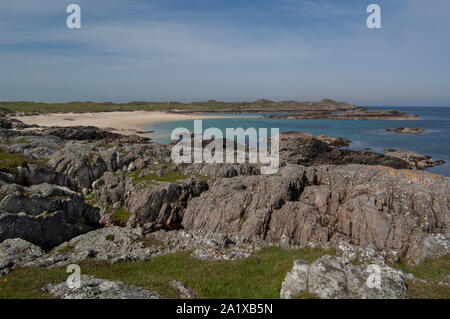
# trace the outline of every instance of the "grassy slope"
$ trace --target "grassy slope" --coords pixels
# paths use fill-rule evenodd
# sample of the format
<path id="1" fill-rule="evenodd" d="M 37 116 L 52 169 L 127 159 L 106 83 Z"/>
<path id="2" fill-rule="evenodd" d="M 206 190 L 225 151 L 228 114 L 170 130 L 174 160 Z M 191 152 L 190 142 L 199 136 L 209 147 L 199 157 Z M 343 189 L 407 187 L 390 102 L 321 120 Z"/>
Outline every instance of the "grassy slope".
<path id="1" fill-rule="evenodd" d="M 318 249 L 282 250 L 278 248 L 271 247 L 263 249 L 254 256 L 248 259 L 237 261 L 202 261 L 189 257 L 190 253 L 186 252 L 156 257 L 146 262 L 129 262 L 112 265 L 108 263 L 91 261 L 80 263 L 82 273 L 105 279 L 120 280 L 128 284 L 156 290 L 170 298 L 176 298 L 177 294 L 169 285 L 171 280 L 179 280 L 196 292 L 197 298 L 279 298 L 281 284 L 295 259 L 301 259 L 311 262 L 326 254 L 335 254 L 335 251 L 326 251 Z M 0 282 L 0 298 L 49 298 L 49 296 L 41 292 L 40 288 L 46 283 L 53 282 L 61 282 L 68 278 L 64 268 L 48 269 L 17 269 L 8 275 L 6 283 Z M 403 270 L 428 281 L 428 284 L 417 284 L 409 283 L 408 298 L 450 298 L 450 290 L 436 285 L 450 272 L 450 256 L 446 257 L 428 261 L 416 267 L 397 266 Z M 299 298 L 314 298 L 310 294 L 304 293 Z"/>

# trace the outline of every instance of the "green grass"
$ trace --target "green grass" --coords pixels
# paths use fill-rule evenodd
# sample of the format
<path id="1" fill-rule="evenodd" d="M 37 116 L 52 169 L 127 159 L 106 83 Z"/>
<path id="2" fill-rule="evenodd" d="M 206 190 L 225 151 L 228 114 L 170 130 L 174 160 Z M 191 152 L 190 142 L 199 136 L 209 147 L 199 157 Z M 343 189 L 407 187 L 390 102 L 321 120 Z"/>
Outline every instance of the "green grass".
<path id="1" fill-rule="evenodd" d="M 120 280 L 130 285 L 156 290 L 165 296 L 171 298 L 176 298 L 177 294 L 170 285 L 171 280 L 178 280 L 195 291 L 197 298 L 279 298 L 280 289 L 287 272 L 291 270 L 294 260 L 299 259 L 312 262 L 327 254 L 336 255 L 334 250 L 327 250 L 307 248 L 296 250 L 284 250 L 273 247 L 266 247 L 248 259 L 236 261 L 202 261 L 190 257 L 190 252 L 185 252 L 155 257 L 148 261 L 126 262 L 112 265 L 107 262 L 87 261 L 80 263 L 82 273 L 92 275 L 98 278 L 113 280 Z M 68 275 L 63 268 L 29 268 L 17 269 L 8 275 L 6 284 L 0 277 L 0 298 L 48 298 L 49 296 L 40 290 L 46 283 L 65 281 Z M 409 283 L 407 298 L 450 298 L 449 289 L 437 285 L 449 272 L 449 264 L 450 256 L 440 258 L 426 261 L 419 266 L 411 267 L 400 264 L 396 266 L 406 272 L 413 273 L 416 277 L 427 280 L 428 284 L 414 283 Z M 306 292 L 296 297 L 300 299 L 318 298 Z"/>
<path id="2" fill-rule="evenodd" d="M 450 254 L 436 259 L 429 259 L 417 266 L 407 266 L 406 264 L 402 263 L 393 266 L 399 269 L 406 273 L 411 273 L 417 278 L 427 281 L 427 283 L 421 283 L 417 281 L 413 282 L 408 282 L 408 287 L 407 298 L 417 299 L 418 298 L 427 298 L 438 299 L 436 298 L 450 299 L 450 289 L 438 285 L 438 283 L 448 275 L 450 275 Z"/>
<path id="3" fill-rule="evenodd" d="M 12 173 L 17 173 L 17 167 L 22 166 L 26 164 L 36 164 L 40 166 L 45 168 L 46 166 L 44 162 L 30 158 L 22 154 L 18 153 L 6 153 L 0 146 L 0 171 Z"/>
<path id="4" fill-rule="evenodd" d="M 24 269 L 18 269 L 5 276 L 0 276 L 0 299 L 37 299 L 35 298 L 45 299 L 52 298 L 49 294 L 42 292 L 41 289 L 46 283 L 54 283 L 66 281 L 68 274 L 66 273 L 64 268 L 55 268 L 51 269 L 39 268 L 26 268 Z"/>
<path id="5" fill-rule="evenodd" d="M 275 103 L 247 102 L 224 102 L 212 100 L 188 103 L 172 102 L 155 102 L 135 101 L 127 103 L 115 103 L 111 102 L 97 103 L 89 101 L 85 102 L 76 101 L 65 103 L 46 103 L 24 102 L 0 102 L 0 115 L 9 115 L 19 113 L 23 113 L 26 115 L 30 115 L 48 113 L 67 113 L 72 112 L 76 113 L 91 112 L 124 111 L 133 111 L 137 110 L 150 111 L 167 111 L 174 110 L 197 111 L 211 112 L 225 110 L 291 110 L 307 108 L 314 109 L 323 105 L 323 102 L 299 102 L 287 101 Z M 337 106 L 341 103 L 329 100 L 325 103 L 333 103 Z"/>
<path id="6" fill-rule="evenodd" d="M 129 219 L 131 214 L 123 208 L 121 208 L 113 213 L 112 220 L 116 223 L 118 223 L 124 225 L 128 222 Z"/>
<path id="7" fill-rule="evenodd" d="M 238 261 L 201 261 L 190 257 L 190 252 L 185 252 L 156 257 L 146 262 L 126 262 L 113 265 L 107 262 L 101 262 L 91 261 L 80 263 L 82 274 L 89 274 L 99 278 L 114 280 L 120 280 L 128 284 L 155 290 L 170 298 L 176 298 L 177 294 L 170 285 L 171 280 L 178 280 L 195 291 L 198 298 L 279 298 L 281 284 L 286 274 L 292 267 L 294 260 L 301 259 L 311 262 L 326 254 L 335 254 L 335 252 L 318 249 L 282 250 L 278 248 L 270 247 L 263 249 L 250 258 Z M 0 287 L 0 298 L 47 298 L 48 296 L 40 291 L 41 287 L 50 282 L 61 282 L 66 279 L 65 268 L 52 268 L 30 269 L 15 269 L 8 277 L 8 282 Z"/>
<path id="8" fill-rule="evenodd" d="M 30 142 L 24 138 L 9 138 L 11 137 L 7 138 L 1 142 L 6 145 L 21 144 L 26 144 Z"/>
<path id="9" fill-rule="evenodd" d="M 89 204 L 92 203 L 94 203 L 96 199 L 96 197 L 95 193 L 91 193 L 84 196 L 84 201 Z"/>
<path id="10" fill-rule="evenodd" d="M 57 251 L 58 253 L 67 254 L 73 252 L 75 248 L 75 246 L 68 244 L 67 245 Z"/>
<path id="11" fill-rule="evenodd" d="M 156 174 L 147 174 L 141 177 L 138 176 L 142 173 L 141 172 L 140 170 L 135 171 L 131 173 L 125 173 L 127 177 L 128 176 L 132 177 L 135 183 L 148 182 L 169 182 L 174 183 L 180 180 L 186 179 L 188 176 L 184 175 L 182 171 L 180 170 L 168 169 L 163 176 L 160 176 Z"/>
<path id="12" fill-rule="evenodd" d="M 177 109 L 178 110 L 217 110 L 229 108 L 236 108 L 235 103 L 217 102 L 195 102 L 186 104 L 178 102 L 141 102 L 119 103 L 106 102 L 102 103 L 86 102 L 52 103 L 15 102 L 0 102 L 0 114 L 5 115 L 19 113 L 23 113 L 26 115 L 30 115 L 50 113 L 67 113 L 72 112 L 76 113 L 91 112 L 125 111 L 133 111 L 137 110 L 150 111 L 168 111 Z M 243 103 L 247 104 L 251 105 L 251 103 Z"/>

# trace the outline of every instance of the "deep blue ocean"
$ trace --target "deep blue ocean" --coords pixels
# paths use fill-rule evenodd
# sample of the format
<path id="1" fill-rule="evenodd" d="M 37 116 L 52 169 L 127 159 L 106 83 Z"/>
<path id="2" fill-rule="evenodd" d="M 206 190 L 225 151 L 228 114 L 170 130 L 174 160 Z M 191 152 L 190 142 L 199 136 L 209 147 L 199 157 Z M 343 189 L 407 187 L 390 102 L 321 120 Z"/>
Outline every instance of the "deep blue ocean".
<path id="1" fill-rule="evenodd" d="M 246 129 L 252 127 L 257 128 L 279 128 L 280 133 L 288 131 L 300 131 L 317 135 L 321 134 L 334 137 L 343 137 L 351 140 L 350 149 L 359 150 L 369 147 L 375 152 L 384 152 L 385 147 L 415 152 L 431 156 L 436 160 L 445 160 L 446 164 L 434 167 L 426 170 L 450 177 L 450 107 L 378 107 L 372 109 L 396 109 L 400 111 L 418 115 L 420 120 L 410 121 L 361 121 L 329 120 L 304 120 L 270 119 L 261 118 L 265 114 L 219 114 L 225 118 L 203 120 L 203 130 L 210 127 L 221 128 L 225 136 L 225 128 L 241 128 Z M 156 131 L 150 134 L 155 142 L 168 143 L 173 129 L 179 127 L 185 127 L 193 132 L 193 120 L 183 121 L 155 123 L 147 125 L 144 129 Z M 401 134 L 385 131 L 386 128 L 396 128 L 398 127 L 425 128 L 425 132 L 421 134 Z"/>

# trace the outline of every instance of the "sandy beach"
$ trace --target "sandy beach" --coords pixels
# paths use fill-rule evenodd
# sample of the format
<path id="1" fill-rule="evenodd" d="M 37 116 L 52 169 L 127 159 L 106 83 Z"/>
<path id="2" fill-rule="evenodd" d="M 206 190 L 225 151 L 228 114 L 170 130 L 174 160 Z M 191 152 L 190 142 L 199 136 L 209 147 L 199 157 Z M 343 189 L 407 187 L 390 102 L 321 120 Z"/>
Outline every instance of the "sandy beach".
<path id="1" fill-rule="evenodd" d="M 16 118 L 27 124 L 34 124 L 45 127 L 58 126 L 93 126 L 109 130 L 123 134 L 135 134 L 142 135 L 145 133 L 144 125 L 154 122 L 161 122 L 215 118 L 220 118 L 223 116 L 215 116 L 196 114 L 198 115 L 186 114 L 178 114 L 163 112 L 129 111 L 124 112 L 107 112 L 85 113 L 65 113 L 47 114 L 31 116 L 21 116 Z"/>

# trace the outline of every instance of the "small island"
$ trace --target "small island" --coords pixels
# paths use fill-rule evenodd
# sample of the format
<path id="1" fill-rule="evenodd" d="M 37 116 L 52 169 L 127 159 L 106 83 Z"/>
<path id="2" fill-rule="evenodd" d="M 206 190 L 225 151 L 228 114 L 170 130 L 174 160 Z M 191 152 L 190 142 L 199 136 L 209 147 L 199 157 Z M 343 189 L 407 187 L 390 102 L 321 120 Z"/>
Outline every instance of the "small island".
<path id="1" fill-rule="evenodd" d="M 385 131 L 398 133 L 415 134 L 419 134 L 424 132 L 426 130 L 422 128 L 407 128 L 399 127 L 401 128 L 389 129 L 385 129 Z"/>

